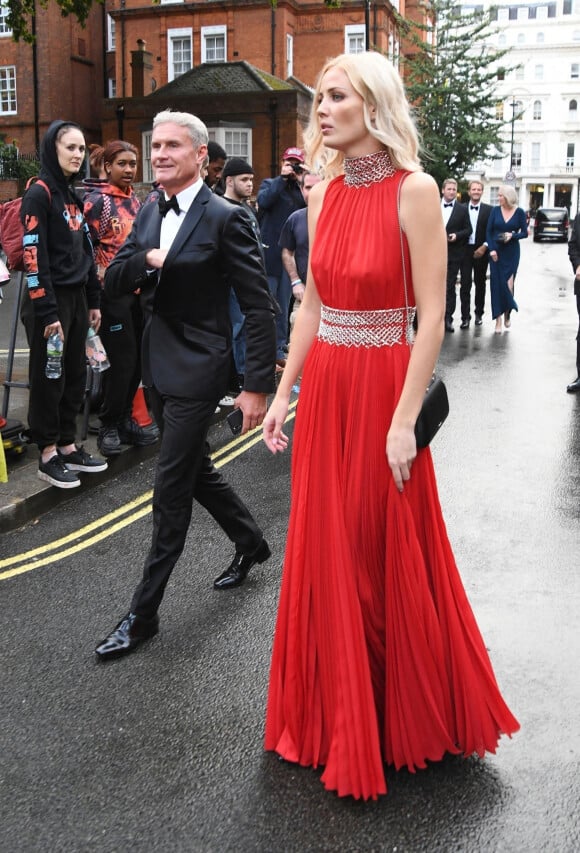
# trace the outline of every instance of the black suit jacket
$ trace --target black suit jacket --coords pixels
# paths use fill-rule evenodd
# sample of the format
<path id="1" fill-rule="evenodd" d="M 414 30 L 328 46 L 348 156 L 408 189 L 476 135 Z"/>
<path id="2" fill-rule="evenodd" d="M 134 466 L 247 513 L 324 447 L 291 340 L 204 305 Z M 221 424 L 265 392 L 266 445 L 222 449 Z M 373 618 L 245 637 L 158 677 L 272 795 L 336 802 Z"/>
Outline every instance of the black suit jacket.
<path id="1" fill-rule="evenodd" d="M 472 230 L 469 214 L 466 206 L 456 201 L 446 226 L 446 230 L 447 234 L 456 233 L 456 240 L 453 242 L 448 242 L 448 257 L 462 255 L 464 246 L 466 245 Z"/>
<path id="2" fill-rule="evenodd" d="M 486 239 L 487 225 L 492 208 L 492 206 L 486 203 L 480 202 L 476 226 L 474 248 L 476 249 L 482 246 Z M 469 202 L 467 208 L 469 216 Z"/>
<path id="3" fill-rule="evenodd" d="M 130 235 L 108 268 L 105 278 L 105 291 L 112 296 L 141 288 L 145 317 L 143 340 L 143 382 L 154 386 L 161 394 L 203 400 L 219 399 L 226 390 L 230 372 L 232 335 L 229 311 L 229 290 L 233 287 L 246 319 L 247 350 L 244 390 L 269 394 L 275 389 L 274 372 L 276 353 L 274 309 L 257 240 L 247 216 L 242 209 L 213 194 L 204 184 L 190 207 L 170 248 L 161 272 L 148 270 L 145 259 L 148 250 L 159 247 L 161 220 L 157 203 L 147 203 L 138 213 Z"/>
<path id="4" fill-rule="evenodd" d="M 580 264 L 580 213 L 578 213 L 575 218 L 573 225 L 568 247 L 569 256 L 574 272 Z M 580 280 L 575 278 L 574 279 L 574 292 L 578 297 L 580 294 Z"/>

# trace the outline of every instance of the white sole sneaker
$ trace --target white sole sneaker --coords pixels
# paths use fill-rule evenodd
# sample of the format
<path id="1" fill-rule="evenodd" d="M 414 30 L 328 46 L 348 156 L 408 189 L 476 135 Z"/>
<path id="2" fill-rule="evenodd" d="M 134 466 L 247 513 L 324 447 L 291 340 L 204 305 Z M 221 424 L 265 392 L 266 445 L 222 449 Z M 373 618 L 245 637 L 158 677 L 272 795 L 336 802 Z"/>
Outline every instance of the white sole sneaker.
<path id="1" fill-rule="evenodd" d="M 58 488 L 65 489 L 70 489 L 78 487 L 82 484 L 79 478 L 75 481 L 64 481 L 58 480 L 52 477 L 48 474 L 42 471 L 38 470 L 37 473 L 38 478 Z"/>

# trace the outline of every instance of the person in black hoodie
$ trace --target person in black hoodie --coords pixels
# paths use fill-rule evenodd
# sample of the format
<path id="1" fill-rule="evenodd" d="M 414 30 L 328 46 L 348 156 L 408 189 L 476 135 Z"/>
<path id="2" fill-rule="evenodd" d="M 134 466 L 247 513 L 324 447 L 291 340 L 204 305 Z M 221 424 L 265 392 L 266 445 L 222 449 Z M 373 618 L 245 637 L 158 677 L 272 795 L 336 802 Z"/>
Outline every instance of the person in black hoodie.
<path id="1" fill-rule="evenodd" d="M 97 332 L 100 324 L 100 288 L 93 259 L 93 251 L 81 201 L 73 187 L 85 157 L 85 140 L 80 127 L 74 123 L 58 120 L 51 123 L 41 143 L 39 178 L 50 188 L 50 196 L 41 184 L 33 184 L 23 198 L 21 216 L 25 232 L 23 240 L 28 292 L 34 311 L 34 324 L 30 340 L 29 380 L 30 390 L 28 419 L 32 440 L 40 447 L 39 478 L 59 488 L 73 488 L 80 485 L 79 472 L 100 472 L 106 469 L 107 461 L 93 457 L 75 443 L 76 417 L 82 405 L 86 378 L 85 342 L 89 325 Z M 57 379 L 46 378 L 47 339 L 56 332 L 63 342 L 62 375 Z"/>

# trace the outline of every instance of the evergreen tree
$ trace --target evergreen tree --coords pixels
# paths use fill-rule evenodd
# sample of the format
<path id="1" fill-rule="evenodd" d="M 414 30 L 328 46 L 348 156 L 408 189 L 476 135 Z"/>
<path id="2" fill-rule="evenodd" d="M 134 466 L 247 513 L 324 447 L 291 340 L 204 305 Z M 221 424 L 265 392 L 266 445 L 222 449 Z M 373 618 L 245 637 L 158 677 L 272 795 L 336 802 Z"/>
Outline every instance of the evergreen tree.
<path id="1" fill-rule="evenodd" d="M 424 26 L 399 18 L 402 33 L 411 49 L 406 51 L 403 67 L 408 98 L 415 108 L 417 124 L 422 138 L 422 159 L 424 168 L 441 184 L 447 176 L 460 180 L 472 164 L 502 150 L 504 119 L 496 117 L 498 62 L 508 51 L 490 49 L 489 40 L 495 29 L 488 9 L 482 7 L 466 14 L 453 0 L 433 0 L 434 24 Z"/>

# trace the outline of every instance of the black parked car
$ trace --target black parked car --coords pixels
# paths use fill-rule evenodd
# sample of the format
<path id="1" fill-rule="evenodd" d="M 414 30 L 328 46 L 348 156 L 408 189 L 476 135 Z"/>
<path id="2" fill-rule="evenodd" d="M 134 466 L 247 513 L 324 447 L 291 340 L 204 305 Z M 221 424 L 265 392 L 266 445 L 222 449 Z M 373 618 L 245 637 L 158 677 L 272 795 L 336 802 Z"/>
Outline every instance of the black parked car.
<path id="1" fill-rule="evenodd" d="M 536 212 L 535 217 L 534 234 L 533 238 L 534 242 L 538 242 L 544 239 L 555 239 L 561 242 L 568 242 L 569 218 L 567 209 L 563 207 L 551 208 L 540 207 Z"/>

